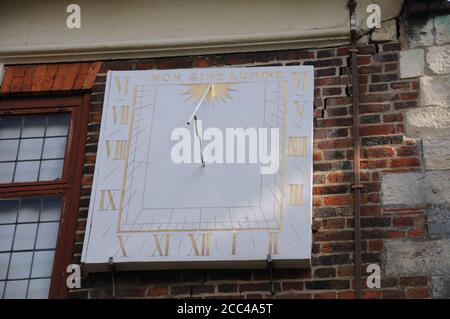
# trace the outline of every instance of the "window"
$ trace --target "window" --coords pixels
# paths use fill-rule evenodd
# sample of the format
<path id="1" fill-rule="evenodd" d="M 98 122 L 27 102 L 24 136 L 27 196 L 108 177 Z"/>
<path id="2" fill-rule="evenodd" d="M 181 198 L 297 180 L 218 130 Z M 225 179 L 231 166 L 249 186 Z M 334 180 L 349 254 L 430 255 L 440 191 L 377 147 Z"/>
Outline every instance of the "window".
<path id="1" fill-rule="evenodd" d="M 48 115 L 16 116 L 0 118 L 0 183 L 45 181 L 60 180 L 61 178 L 67 139 L 69 119 L 68 114 L 52 114 Z"/>
<path id="2" fill-rule="evenodd" d="M 1 298 L 47 298 L 50 286 L 52 268 L 60 219 L 61 205 L 61 198 L 57 196 L 49 196 L 7 200 L 0 200 L 0 256 L 0 293 L 3 289 Z"/>
<path id="3" fill-rule="evenodd" d="M 0 104 L 0 298 L 64 298 L 67 292 L 65 284 L 65 269 L 72 259 L 72 250 L 81 183 L 84 143 L 87 125 L 87 96 L 70 97 L 11 99 L 1 99 Z"/>

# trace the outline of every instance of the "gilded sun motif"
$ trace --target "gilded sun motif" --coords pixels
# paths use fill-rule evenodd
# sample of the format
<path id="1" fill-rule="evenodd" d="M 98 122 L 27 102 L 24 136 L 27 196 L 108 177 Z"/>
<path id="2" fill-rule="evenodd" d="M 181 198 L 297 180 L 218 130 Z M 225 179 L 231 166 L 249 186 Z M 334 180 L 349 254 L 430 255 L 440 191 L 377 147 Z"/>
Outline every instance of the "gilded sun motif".
<path id="1" fill-rule="evenodd" d="M 220 103 L 221 102 L 226 103 L 227 100 L 233 100 L 231 93 L 236 90 L 232 88 L 233 83 L 212 83 L 210 88 L 205 98 L 208 104 Z M 189 88 L 183 93 L 189 96 L 185 101 L 193 100 L 197 101 L 201 99 L 210 85 L 209 83 L 204 83 L 200 84 L 193 84 L 185 85 Z"/>

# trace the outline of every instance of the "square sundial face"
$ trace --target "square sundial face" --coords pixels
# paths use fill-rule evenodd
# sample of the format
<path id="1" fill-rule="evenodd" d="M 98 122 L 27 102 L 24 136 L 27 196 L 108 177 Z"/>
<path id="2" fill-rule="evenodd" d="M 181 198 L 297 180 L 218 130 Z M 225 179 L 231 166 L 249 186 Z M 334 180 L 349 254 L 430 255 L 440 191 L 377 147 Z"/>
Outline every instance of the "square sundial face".
<path id="1" fill-rule="evenodd" d="M 102 268 L 111 256 L 123 268 L 176 268 L 261 267 L 269 254 L 278 266 L 301 266 L 309 264 L 311 242 L 313 79 L 313 67 L 288 67 L 229 68 L 135 71 L 116 71 L 108 73 L 97 159 L 88 220 L 88 230 L 82 258 L 84 263 L 93 270 Z"/>

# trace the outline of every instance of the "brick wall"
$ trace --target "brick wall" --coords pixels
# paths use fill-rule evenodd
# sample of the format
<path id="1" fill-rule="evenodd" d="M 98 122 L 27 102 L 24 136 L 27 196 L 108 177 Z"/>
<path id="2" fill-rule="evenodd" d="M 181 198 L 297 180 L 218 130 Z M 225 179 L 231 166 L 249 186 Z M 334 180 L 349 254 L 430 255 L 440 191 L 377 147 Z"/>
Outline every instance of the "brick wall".
<path id="1" fill-rule="evenodd" d="M 353 251 L 353 195 L 351 190 L 353 162 L 352 135 L 351 85 L 348 47 L 326 49 L 281 51 L 118 61 L 105 62 L 94 83 L 91 102 L 89 132 L 87 141 L 81 202 L 76 237 L 74 262 L 79 264 L 85 229 L 95 162 L 107 70 L 129 70 L 229 66 L 315 65 L 314 134 L 314 195 L 312 267 L 306 270 L 293 269 L 275 270 L 274 275 L 276 293 L 274 298 L 354 298 Z M 387 172 L 419 172 L 422 165 L 420 144 L 404 136 L 404 115 L 407 110 L 417 107 L 419 84 L 417 80 L 400 80 L 399 75 L 399 57 L 400 45 L 396 43 L 386 43 L 381 45 L 368 45 L 360 48 L 358 60 L 361 137 L 361 177 L 364 187 L 362 193 L 362 263 L 377 263 L 383 267 L 383 253 L 384 243 L 386 239 L 418 238 L 427 237 L 424 207 L 418 207 L 384 209 L 382 205 L 381 182 L 382 175 Z M 116 283 L 118 298 L 186 297 L 271 298 L 266 270 L 216 271 L 168 271 L 124 272 L 117 273 Z M 424 276 L 400 277 L 387 277 L 382 275 L 382 289 L 364 289 L 363 296 L 367 298 L 395 298 L 402 297 L 427 298 L 431 296 L 431 279 Z M 70 296 L 76 298 L 111 298 L 111 274 L 101 273 L 84 278 L 82 289 L 71 291 Z"/>

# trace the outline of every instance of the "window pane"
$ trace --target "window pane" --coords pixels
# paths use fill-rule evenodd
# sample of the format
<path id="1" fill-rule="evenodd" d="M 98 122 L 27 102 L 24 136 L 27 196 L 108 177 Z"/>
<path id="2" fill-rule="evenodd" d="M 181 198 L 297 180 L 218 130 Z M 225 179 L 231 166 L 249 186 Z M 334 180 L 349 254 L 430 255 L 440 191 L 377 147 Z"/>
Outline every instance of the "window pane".
<path id="1" fill-rule="evenodd" d="M 15 162 L 6 162 L 4 163 L 0 163 L 0 183 L 10 183 L 12 182 L 14 170 Z"/>
<path id="2" fill-rule="evenodd" d="M 11 250 L 12 242 L 14 234 L 15 225 L 0 225 L 0 251 L 7 251 Z"/>
<path id="3" fill-rule="evenodd" d="M 49 115 L 48 118 L 48 125 L 47 129 L 46 136 L 56 136 L 67 135 L 69 120 L 70 119 L 68 114 L 56 114 L 54 115 Z"/>
<path id="4" fill-rule="evenodd" d="M 0 253 L 0 280 L 2 280 L 6 279 L 9 262 L 10 257 L 10 253 Z"/>
<path id="5" fill-rule="evenodd" d="M 46 138 L 45 141 L 43 156 L 43 159 L 64 158 L 66 142 L 66 137 L 58 137 L 54 138 Z"/>
<path id="6" fill-rule="evenodd" d="M 37 222 L 39 218 L 39 213 L 41 205 L 41 199 L 39 198 L 32 198 L 30 199 L 22 199 L 21 202 L 18 220 L 18 222 Z"/>
<path id="7" fill-rule="evenodd" d="M 32 273 L 31 277 L 35 278 L 38 277 L 51 277 L 52 268 L 53 264 L 54 251 L 36 251 L 34 257 L 33 264 Z"/>
<path id="8" fill-rule="evenodd" d="M 15 223 L 17 218 L 17 213 L 19 204 L 19 200 L 0 200 L 0 224 L 9 223 Z"/>
<path id="9" fill-rule="evenodd" d="M 47 161 L 42 161 L 41 166 L 39 180 L 42 181 L 51 181 L 60 180 L 62 176 L 63 167 L 64 161 L 62 160 L 45 160 Z"/>
<path id="10" fill-rule="evenodd" d="M 0 139 L 9 138 L 17 138 L 20 136 L 20 132 L 22 124 L 22 118 L 20 117 L 3 117 L 5 118 L 0 118 Z"/>
<path id="11" fill-rule="evenodd" d="M 15 279 L 28 278 L 30 273 L 32 258 L 32 252 L 18 252 L 12 254 L 10 267 L 8 277 L 8 279 Z"/>
<path id="12" fill-rule="evenodd" d="M 36 236 L 37 224 L 32 223 L 34 224 L 21 224 L 17 225 L 16 232 L 14 239 L 14 244 L 13 249 L 16 250 L 20 250 L 33 249 L 35 241 Z"/>
<path id="13" fill-rule="evenodd" d="M 26 296 L 27 287 L 28 283 L 28 280 L 20 280 L 16 281 L 9 281 L 6 283 L 5 294 L 5 299 L 24 299 Z"/>
<path id="14" fill-rule="evenodd" d="M 37 181 L 37 179 L 39 168 L 39 161 L 31 161 L 29 162 L 18 162 L 16 166 L 16 170 L 14 178 L 14 182 L 32 182 Z"/>
<path id="15" fill-rule="evenodd" d="M 61 204 L 62 200 L 60 196 L 45 196 L 43 197 L 22 198 L 11 200 L 0 200 L 0 215 L 6 223 L 0 224 L 0 284 L 5 285 L 5 295 L 1 292 L 2 286 L 0 286 L 0 298 L 48 298 L 50 284 L 55 253 L 54 247 L 56 246 L 61 210 Z"/>
<path id="16" fill-rule="evenodd" d="M 0 140 L 0 161 L 15 161 L 16 159 L 19 142 L 19 140 Z"/>
<path id="17" fill-rule="evenodd" d="M 43 139 L 39 138 L 40 139 L 22 139 L 20 143 L 19 151 L 18 160 L 25 160 L 40 159 L 41 156 Z"/>
<path id="18" fill-rule="evenodd" d="M 45 128 L 46 122 L 46 116 L 25 116 L 24 123 L 24 127 L 22 133 L 22 137 L 43 137 L 44 135 Z"/>
<path id="19" fill-rule="evenodd" d="M 0 297 L 4 296 L 3 295 L 4 287 L 5 287 L 5 283 L 4 281 L 0 281 Z"/>
<path id="20" fill-rule="evenodd" d="M 31 299 L 44 299 L 48 298 L 49 291 L 50 285 L 50 278 L 47 278 L 43 279 L 36 279 L 30 280 L 30 283 L 28 293 L 28 298 Z"/>
<path id="21" fill-rule="evenodd" d="M 48 198 L 44 198 L 43 206 L 40 220 L 43 221 L 59 221 L 60 214 L 61 208 L 61 199 L 58 197 L 46 197 Z"/>
<path id="22" fill-rule="evenodd" d="M 36 249 L 52 249 L 56 247 L 56 242 L 59 225 L 60 224 L 56 222 L 53 222 L 49 223 L 41 223 L 39 228 L 37 241 L 36 245 Z"/>

